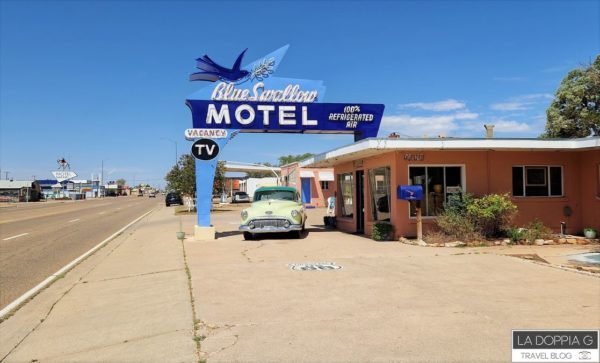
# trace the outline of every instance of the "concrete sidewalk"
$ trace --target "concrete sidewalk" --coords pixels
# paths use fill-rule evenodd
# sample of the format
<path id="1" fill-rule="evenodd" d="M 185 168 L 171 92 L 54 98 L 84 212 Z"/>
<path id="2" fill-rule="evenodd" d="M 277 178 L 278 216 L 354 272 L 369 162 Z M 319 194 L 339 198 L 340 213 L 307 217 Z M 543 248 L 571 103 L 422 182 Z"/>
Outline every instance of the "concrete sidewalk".
<path id="1" fill-rule="evenodd" d="M 0 362 L 198 362 L 198 357 L 194 333 L 193 312 L 182 244 L 175 237 L 175 232 L 178 228 L 178 219 L 173 216 L 173 210 L 161 207 L 116 238 L 35 297 L 12 316 L 0 324 Z"/>

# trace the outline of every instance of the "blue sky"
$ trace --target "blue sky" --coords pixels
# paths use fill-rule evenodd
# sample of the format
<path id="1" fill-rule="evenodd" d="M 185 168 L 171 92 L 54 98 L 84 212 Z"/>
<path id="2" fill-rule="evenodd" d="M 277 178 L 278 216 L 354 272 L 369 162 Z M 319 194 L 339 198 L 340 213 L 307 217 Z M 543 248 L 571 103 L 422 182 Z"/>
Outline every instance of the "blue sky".
<path id="1" fill-rule="evenodd" d="M 497 137 L 535 137 L 543 131 L 545 111 L 557 87 L 568 70 L 591 61 L 600 51 L 600 6 L 598 1 L 478 1 L 295 2 L 91 1 L 1 1 L 0 6 L 0 168 L 16 179 L 49 177 L 59 157 L 65 156 L 82 179 L 99 172 L 104 159 L 106 178 L 164 185 L 163 178 L 174 162 L 174 143 L 163 138 L 176 140 L 179 153 L 188 152 L 191 144 L 183 138 L 183 130 L 191 126 L 191 114 L 183 101 L 203 84 L 188 81 L 197 57 L 207 54 L 222 64 L 230 64 L 244 48 L 249 48 L 245 59 L 250 62 L 286 44 L 291 46 L 276 75 L 283 77 L 324 80 L 327 87 L 326 102 L 384 103 L 387 107 L 379 136 L 395 131 L 412 137 L 433 136 L 482 137 L 484 123 L 495 123 Z M 319 135 L 241 134 L 223 151 L 222 159 L 249 162 L 275 162 L 280 155 L 310 152 L 318 153 L 353 142 L 350 135 Z"/>

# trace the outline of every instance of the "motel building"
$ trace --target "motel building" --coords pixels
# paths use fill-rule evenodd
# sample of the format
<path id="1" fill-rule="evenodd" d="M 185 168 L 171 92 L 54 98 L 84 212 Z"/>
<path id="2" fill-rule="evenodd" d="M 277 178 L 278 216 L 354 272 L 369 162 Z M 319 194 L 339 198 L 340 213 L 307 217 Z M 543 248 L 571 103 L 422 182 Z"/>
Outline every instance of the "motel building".
<path id="1" fill-rule="evenodd" d="M 560 232 L 561 222 L 566 223 L 566 234 L 582 233 L 583 228 L 590 227 L 600 230 L 600 137 L 555 140 L 533 139 L 507 139 L 493 138 L 489 129 L 488 138 L 478 139 L 441 138 L 427 139 L 369 138 L 313 157 L 299 163 L 300 170 L 320 170 L 315 168 L 331 168 L 335 177 L 336 193 L 336 216 L 337 228 L 345 232 L 371 234 L 373 224 L 379 221 L 388 221 L 393 225 L 396 238 L 416 236 L 416 213 L 407 201 L 397 199 L 398 185 L 422 185 L 424 195 L 421 204 L 424 232 L 432 227 L 438 214 L 442 212 L 449 194 L 465 192 L 480 196 L 492 193 L 509 193 L 519 211 L 514 225 L 523 226 L 537 218 L 556 232 Z"/>

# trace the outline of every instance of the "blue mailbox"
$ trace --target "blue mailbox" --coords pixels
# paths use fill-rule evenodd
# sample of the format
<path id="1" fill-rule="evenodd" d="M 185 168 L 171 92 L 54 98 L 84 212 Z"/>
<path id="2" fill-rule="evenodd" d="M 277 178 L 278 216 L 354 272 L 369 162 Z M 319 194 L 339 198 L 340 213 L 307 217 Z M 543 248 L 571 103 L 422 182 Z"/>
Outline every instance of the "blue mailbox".
<path id="1" fill-rule="evenodd" d="M 423 187 L 420 185 L 399 185 L 397 188 L 397 198 L 401 200 L 423 200 Z"/>

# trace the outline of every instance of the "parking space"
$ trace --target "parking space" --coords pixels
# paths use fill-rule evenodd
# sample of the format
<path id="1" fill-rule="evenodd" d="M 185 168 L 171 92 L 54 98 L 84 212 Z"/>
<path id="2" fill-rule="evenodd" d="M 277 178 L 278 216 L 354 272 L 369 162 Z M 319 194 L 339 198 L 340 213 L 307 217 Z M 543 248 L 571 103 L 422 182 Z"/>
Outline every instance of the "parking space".
<path id="1" fill-rule="evenodd" d="M 560 328 L 592 328 L 600 325 L 600 285 L 597 277 L 558 269 L 494 253 L 489 249 L 425 248 L 393 242 L 376 242 L 366 238 L 322 228 L 323 209 L 309 210 L 308 233 L 303 239 L 293 239 L 280 235 L 271 235 L 256 241 L 245 241 L 237 229 L 241 207 L 235 205 L 212 214 L 219 238 L 214 241 L 186 241 L 186 249 L 191 272 L 196 313 L 204 337 L 201 346 L 203 357 L 211 362 L 230 361 L 385 361 L 395 360 L 422 361 L 506 361 L 510 359 L 511 329 Z M 333 264 L 342 268 L 293 268 L 313 262 Z"/>

